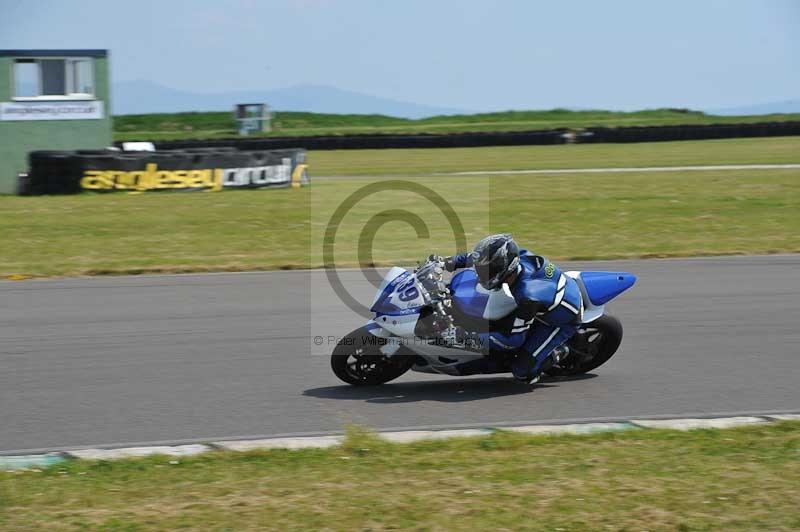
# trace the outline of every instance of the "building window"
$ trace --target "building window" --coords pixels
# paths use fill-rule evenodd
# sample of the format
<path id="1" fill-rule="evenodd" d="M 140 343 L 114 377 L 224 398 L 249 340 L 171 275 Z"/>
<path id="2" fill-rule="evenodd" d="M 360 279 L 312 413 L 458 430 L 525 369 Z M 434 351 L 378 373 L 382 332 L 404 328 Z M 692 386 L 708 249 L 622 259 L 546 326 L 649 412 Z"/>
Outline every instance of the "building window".
<path id="1" fill-rule="evenodd" d="M 39 60 L 39 66 L 41 74 L 41 96 L 63 96 L 67 95 L 66 86 L 66 74 L 65 61 L 58 59 Z"/>
<path id="2" fill-rule="evenodd" d="M 40 94 L 39 75 L 39 67 L 35 60 L 16 60 L 14 67 L 15 91 L 14 96 L 19 97 L 35 97 Z"/>
<path id="3" fill-rule="evenodd" d="M 68 61 L 72 69 L 70 90 L 72 94 L 81 94 L 94 95 L 94 88 L 93 63 L 91 59 L 76 59 Z"/>
<path id="4" fill-rule="evenodd" d="M 14 97 L 18 99 L 25 99 L 92 98 L 94 94 L 94 75 L 92 58 L 51 58 L 29 59 L 15 59 L 14 68 Z"/>

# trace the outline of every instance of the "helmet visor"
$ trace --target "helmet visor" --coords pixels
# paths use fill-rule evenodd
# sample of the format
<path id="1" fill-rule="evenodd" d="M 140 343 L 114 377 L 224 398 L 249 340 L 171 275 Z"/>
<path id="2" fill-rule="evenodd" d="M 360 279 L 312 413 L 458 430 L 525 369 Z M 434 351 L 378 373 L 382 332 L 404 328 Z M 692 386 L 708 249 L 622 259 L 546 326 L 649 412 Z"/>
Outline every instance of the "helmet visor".
<path id="1" fill-rule="evenodd" d="M 499 288 L 502 283 L 501 277 L 504 272 L 504 268 L 498 268 L 498 264 L 481 264 L 475 263 L 474 267 L 476 271 L 479 283 L 487 290 L 493 290 Z"/>

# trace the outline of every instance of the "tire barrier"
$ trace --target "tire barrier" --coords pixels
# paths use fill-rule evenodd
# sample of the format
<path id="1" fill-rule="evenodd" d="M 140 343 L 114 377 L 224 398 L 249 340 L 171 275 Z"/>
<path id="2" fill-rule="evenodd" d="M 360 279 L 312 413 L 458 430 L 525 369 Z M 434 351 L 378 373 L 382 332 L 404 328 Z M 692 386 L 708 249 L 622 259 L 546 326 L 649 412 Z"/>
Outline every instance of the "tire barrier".
<path id="1" fill-rule="evenodd" d="M 309 150 L 374 149 L 413 148 L 443 148 L 526 145 L 549 145 L 566 143 L 566 129 L 532 131 L 440 134 L 394 135 L 343 135 L 296 137 L 274 137 L 201 140 L 155 141 L 154 145 L 159 149 L 236 148 L 243 150 L 268 150 L 300 147 Z"/>
<path id="2" fill-rule="evenodd" d="M 770 123 L 731 124 L 694 125 L 688 126 L 664 126 L 608 128 L 602 127 L 588 128 L 577 136 L 576 142 L 583 143 L 617 143 L 720 139 L 758 137 L 787 136 L 800 135 L 800 122 L 772 122 Z"/>
<path id="3" fill-rule="evenodd" d="M 270 188 L 297 187 L 309 184 L 305 149 L 241 151 L 233 148 L 196 147 L 191 149 L 148 152 L 123 152 L 111 150 L 34 151 L 29 154 L 29 172 L 25 180 L 20 182 L 20 195 L 73 194 L 85 191 L 107 192 L 121 190 L 138 192 L 172 190 L 207 190 L 216 191 L 233 188 Z"/>
<path id="4" fill-rule="evenodd" d="M 659 141 L 693 140 L 800 135 L 800 122 L 767 122 L 763 123 L 622 127 L 614 128 L 596 127 L 574 130 L 561 129 L 511 132 L 399 135 L 342 135 L 298 137 L 231 138 L 227 139 L 160 141 L 153 142 L 158 150 L 236 149 L 245 150 L 267 150 L 299 147 L 309 150 L 374 149 L 473 147 L 527 145 L 548 145 L 570 143 L 652 142 Z"/>

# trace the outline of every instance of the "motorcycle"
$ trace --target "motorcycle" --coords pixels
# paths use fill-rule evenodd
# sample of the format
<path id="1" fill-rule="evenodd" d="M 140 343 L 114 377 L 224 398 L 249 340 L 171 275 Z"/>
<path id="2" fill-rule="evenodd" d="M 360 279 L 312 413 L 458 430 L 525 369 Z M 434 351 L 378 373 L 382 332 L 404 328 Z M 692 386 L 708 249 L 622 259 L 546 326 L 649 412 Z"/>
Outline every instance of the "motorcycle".
<path id="1" fill-rule="evenodd" d="M 510 315 L 518 306 L 508 289 L 486 291 L 478 282 L 475 270 L 471 268 L 458 271 L 447 283 L 444 278 L 444 263 L 432 257 L 412 272 L 399 267 L 392 267 L 384 278 L 369 310 L 376 314 L 367 324 L 339 340 L 331 356 L 331 368 L 338 378 L 351 385 L 379 385 L 397 378 L 410 370 L 426 373 L 463 376 L 463 364 L 483 356 L 495 357 L 492 371 L 478 371 L 482 374 L 511 372 L 511 363 L 517 353 L 482 354 L 448 345 L 448 350 L 430 348 L 442 344 L 442 334 L 456 326 L 473 331 L 485 329 L 488 323 Z M 578 330 L 559 352 L 563 354 L 545 373 L 551 376 L 568 376 L 584 374 L 602 365 L 614 355 L 621 343 L 623 332 L 621 321 L 605 312 L 605 304 L 632 286 L 637 276 L 627 272 L 567 271 L 562 274 L 574 279 L 579 286 L 584 305 Z"/>

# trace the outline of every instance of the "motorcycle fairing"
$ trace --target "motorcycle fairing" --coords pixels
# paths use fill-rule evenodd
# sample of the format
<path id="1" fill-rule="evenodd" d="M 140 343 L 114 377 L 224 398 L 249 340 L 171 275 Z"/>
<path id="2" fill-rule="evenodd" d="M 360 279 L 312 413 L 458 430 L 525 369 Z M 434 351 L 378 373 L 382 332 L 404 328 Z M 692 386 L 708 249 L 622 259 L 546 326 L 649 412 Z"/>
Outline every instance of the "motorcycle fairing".
<path id="1" fill-rule="evenodd" d="M 386 340 L 385 344 L 381 345 L 380 350 L 384 356 L 391 356 L 395 354 L 403 344 L 404 341 L 402 336 L 395 335 L 392 331 L 381 326 L 374 320 L 370 320 L 366 326 L 366 330 L 371 334 L 379 338 L 382 338 Z"/>
<path id="2" fill-rule="evenodd" d="M 395 315 L 400 314 L 414 314 L 419 312 L 419 308 L 425 304 L 424 298 L 416 286 L 417 282 L 416 277 L 406 270 L 399 267 L 393 267 L 384 277 L 370 310 L 379 314 Z"/>
<path id="3" fill-rule="evenodd" d="M 637 278 L 632 274 L 624 272 L 589 272 L 569 271 L 564 274 L 575 280 L 581 292 L 583 303 L 582 323 L 589 323 L 604 315 L 604 304 L 632 286 Z"/>
<path id="4" fill-rule="evenodd" d="M 626 272 L 612 272 L 591 271 L 587 272 L 581 272 L 580 276 L 586 289 L 586 292 L 591 303 L 595 305 L 603 305 L 617 296 L 632 286 L 636 281 L 636 276 Z"/>
<path id="5" fill-rule="evenodd" d="M 454 350 L 449 350 L 443 354 L 436 354 L 419 352 L 417 360 L 411 369 L 416 372 L 457 376 L 461 374 L 458 368 L 461 365 L 482 357 L 483 355 L 474 352 Z"/>
<path id="6" fill-rule="evenodd" d="M 450 288 L 454 305 L 465 315 L 486 320 L 498 320 L 508 315 L 517 308 L 517 304 L 509 290 L 508 285 L 504 284 L 502 290 L 485 290 L 477 281 L 477 275 L 473 268 L 463 270 L 451 278 Z"/>
<path id="7" fill-rule="evenodd" d="M 395 335 L 408 338 L 414 337 L 416 326 L 420 316 L 418 308 L 415 312 L 411 313 L 393 314 L 389 315 L 383 314 L 377 314 L 373 321 L 383 328 Z"/>
<path id="8" fill-rule="evenodd" d="M 375 328 L 379 327 L 398 337 L 413 337 L 416 325 L 422 308 L 425 303 L 424 297 L 418 288 L 416 276 L 401 267 L 393 267 L 384 277 L 370 310 L 376 313 L 375 317 L 368 325 L 368 329 L 374 335 L 379 336 Z M 398 347 L 392 346 L 391 355 Z"/>

